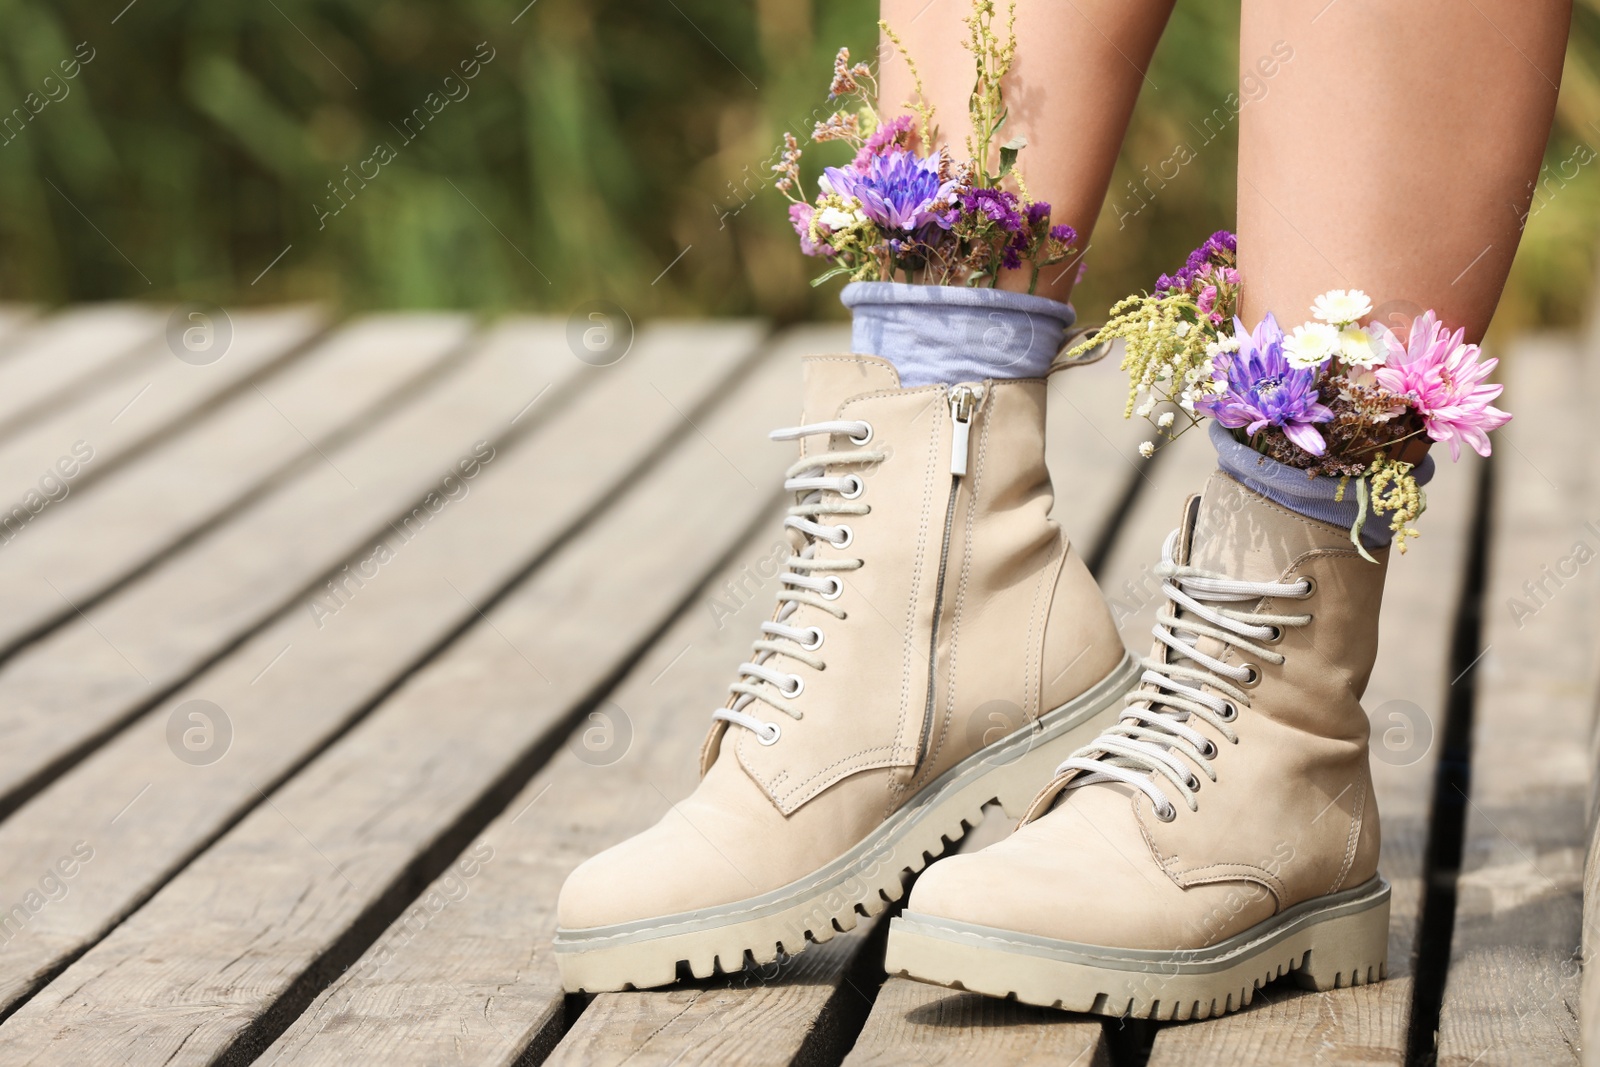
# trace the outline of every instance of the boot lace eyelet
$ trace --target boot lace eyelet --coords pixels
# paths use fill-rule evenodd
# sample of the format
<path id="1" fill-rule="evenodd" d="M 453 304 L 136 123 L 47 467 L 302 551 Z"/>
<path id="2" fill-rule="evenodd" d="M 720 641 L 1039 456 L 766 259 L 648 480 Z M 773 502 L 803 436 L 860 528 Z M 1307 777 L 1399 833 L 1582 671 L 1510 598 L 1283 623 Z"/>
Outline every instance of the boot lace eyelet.
<path id="1" fill-rule="evenodd" d="M 798 675 L 792 674 L 788 676 L 791 685 L 781 690 L 782 694 L 789 699 L 797 698 L 804 690 L 804 679 Z"/>
<path id="2" fill-rule="evenodd" d="M 1187 788 L 1192 792 L 1197 792 L 1201 787 L 1201 782 L 1197 776 L 1191 774 L 1186 784 Z"/>
<path id="3" fill-rule="evenodd" d="M 839 491 L 839 495 L 845 499 L 852 500 L 861 496 L 864 490 L 864 482 L 858 475 L 852 474 L 845 477 L 850 486 L 848 489 Z"/>
<path id="4" fill-rule="evenodd" d="M 827 580 L 829 587 L 827 591 L 818 593 L 823 599 L 831 601 L 836 600 L 841 596 L 844 589 L 843 581 L 836 576 L 829 576 Z"/>
<path id="5" fill-rule="evenodd" d="M 1262 639 L 1264 644 L 1276 644 L 1281 642 L 1285 636 L 1285 631 L 1283 627 L 1272 623 L 1269 627 L 1270 633 L 1266 638 Z"/>
<path id="6" fill-rule="evenodd" d="M 1262 676 L 1260 668 L 1254 664 L 1243 664 L 1247 672 L 1247 677 L 1238 683 L 1242 687 L 1248 689 L 1256 687 L 1260 683 Z"/>
<path id="7" fill-rule="evenodd" d="M 849 440 L 858 446 L 863 446 L 869 443 L 875 435 L 871 423 L 863 420 L 860 424 L 864 429 L 862 434 L 858 436 L 853 434 L 849 436 Z"/>
<path id="8" fill-rule="evenodd" d="M 849 547 L 853 542 L 853 531 L 851 527 L 847 525 L 841 525 L 835 528 L 842 531 L 842 535 L 836 539 L 830 539 L 830 544 L 837 549 L 843 549 Z"/>
<path id="9" fill-rule="evenodd" d="M 1235 721 L 1238 716 L 1238 707 L 1231 702 L 1226 702 L 1218 714 L 1221 721 L 1228 723 Z"/>
<path id="10" fill-rule="evenodd" d="M 782 734 L 778 723 L 765 723 L 764 729 L 756 732 L 757 741 L 764 746 L 769 746 L 776 743 Z"/>
<path id="11" fill-rule="evenodd" d="M 1213 742 L 1207 739 L 1199 750 L 1202 757 L 1209 759 L 1213 758 L 1218 754 L 1218 750 Z"/>
<path id="12" fill-rule="evenodd" d="M 1164 807 L 1157 807 L 1154 813 L 1157 819 L 1164 823 L 1170 823 L 1174 821 L 1177 814 L 1176 809 L 1173 805 L 1169 804 Z"/>
<path id="13" fill-rule="evenodd" d="M 1317 582 L 1313 576 L 1299 576 L 1298 581 L 1306 586 L 1305 591 L 1301 593 L 1292 595 L 1298 599 L 1308 599 L 1314 595 L 1317 589 Z"/>
<path id="14" fill-rule="evenodd" d="M 818 627 L 810 627 L 805 632 L 807 636 L 808 640 L 801 644 L 801 648 L 806 651 L 814 651 L 820 648 L 824 641 L 825 636 L 822 630 Z"/>

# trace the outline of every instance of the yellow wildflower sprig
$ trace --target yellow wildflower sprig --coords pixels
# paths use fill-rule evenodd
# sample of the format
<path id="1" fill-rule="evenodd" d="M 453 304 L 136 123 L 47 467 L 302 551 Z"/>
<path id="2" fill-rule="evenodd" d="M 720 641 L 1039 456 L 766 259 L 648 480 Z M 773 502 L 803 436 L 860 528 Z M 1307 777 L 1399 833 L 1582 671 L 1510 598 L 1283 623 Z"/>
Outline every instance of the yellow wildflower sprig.
<path id="1" fill-rule="evenodd" d="M 928 103 L 919 71 L 909 51 L 885 19 L 880 19 L 878 24 L 881 32 L 895 47 L 905 62 L 912 79 L 915 97 L 902 105 L 916 117 L 918 139 L 925 151 L 934 145 L 937 131 L 933 124 L 934 109 Z"/>
<path id="2" fill-rule="evenodd" d="M 1000 147 L 999 172 L 988 174 L 989 158 L 995 138 L 1009 116 L 1002 97 L 1002 82 L 1013 66 L 1017 47 L 1015 2 L 1009 4 L 1004 39 L 997 33 L 994 25 L 996 14 L 994 0 L 974 0 L 972 13 L 963 20 L 970 34 L 963 44 L 974 55 L 977 78 L 968 102 L 971 128 L 966 144 L 968 154 L 977 164 L 974 183 L 981 187 L 996 187 L 1014 165 L 1018 153 L 1025 143 L 1020 137 Z"/>
<path id="3" fill-rule="evenodd" d="M 1395 545 L 1401 554 L 1405 553 L 1407 539 L 1421 536 L 1414 524 L 1426 508 L 1426 496 L 1413 475 L 1414 465 L 1381 455 L 1373 461 L 1367 475 L 1372 502 L 1375 510 L 1390 513 L 1390 528 L 1395 536 Z"/>
<path id="4" fill-rule="evenodd" d="M 1178 404 L 1193 420 L 1193 397 L 1208 387 L 1211 357 L 1207 350 L 1213 334 L 1195 323 L 1199 311 L 1192 300 L 1174 293 L 1159 298 L 1145 294 L 1134 294 L 1113 305 L 1107 325 L 1068 353 L 1069 358 L 1085 354 L 1092 348 L 1120 337 L 1126 343 L 1121 369 L 1130 375 L 1130 391 L 1123 415 L 1130 418 L 1138 408 L 1145 415 L 1162 401 Z"/>
<path id="5" fill-rule="evenodd" d="M 1414 465 L 1379 454 L 1365 472 L 1356 479 L 1358 511 L 1350 536 L 1353 543 L 1364 558 L 1376 562 L 1360 542 L 1360 533 L 1370 513 L 1389 513 L 1395 548 L 1402 554 L 1406 552 L 1408 539 L 1419 537 L 1421 532 L 1413 525 L 1426 509 L 1426 495 L 1414 477 Z M 1342 502 L 1349 478 L 1342 478 L 1334 499 Z"/>

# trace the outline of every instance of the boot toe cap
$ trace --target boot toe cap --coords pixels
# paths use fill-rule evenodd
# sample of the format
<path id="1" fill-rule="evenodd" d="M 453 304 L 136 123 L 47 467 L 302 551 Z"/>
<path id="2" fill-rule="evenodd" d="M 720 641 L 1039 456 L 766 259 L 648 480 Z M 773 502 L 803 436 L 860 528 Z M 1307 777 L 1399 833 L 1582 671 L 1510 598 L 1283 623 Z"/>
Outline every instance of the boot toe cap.
<path id="1" fill-rule="evenodd" d="M 1077 798 L 1001 841 L 975 853 L 954 856 L 933 865 L 915 885 L 907 907 L 908 913 L 1077 944 L 1111 948 L 1172 949 L 1203 945 L 1214 938 L 1200 921 L 1229 886 L 1179 887 L 1154 860 L 1134 824 L 1128 801 L 1109 791 Z"/>
<path id="2" fill-rule="evenodd" d="M 733 902 L 761 891 L 730 859 L 728 848 L 720 849 L 704 835 L 682 825 L 683 817 L 674 811 L 655 826 L 596 855 L 575 868 L 564 883 L 557 904 L 558 926 L 570 930 L 605 927 L 691 912 Z"/>

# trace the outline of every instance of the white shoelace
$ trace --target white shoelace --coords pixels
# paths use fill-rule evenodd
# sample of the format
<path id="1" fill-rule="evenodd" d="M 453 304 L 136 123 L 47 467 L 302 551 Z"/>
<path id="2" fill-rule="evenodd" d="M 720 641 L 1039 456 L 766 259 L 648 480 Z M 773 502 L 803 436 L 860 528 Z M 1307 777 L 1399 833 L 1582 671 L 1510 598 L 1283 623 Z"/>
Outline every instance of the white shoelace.
<path id="1" fill-rule="evenodd" d="M 1152 635 L 1168 649 L 1165 661 L 1146 656 L 1140 687 L 1125 697 L 1125 709 L 1119 722 L 1061 764 L 1055 773 L 1077 772 L 1065 789 L 1109 781 L 1122 782 L 1150 796 L 1159 818 L 1169 822 L 1177 811 L 1166 790 L 1170 786 L 1193 812 L 1201 782 L 1185 758 L 1215 783 L 1215 745 L 1190 723 L 1195 717 L 1211 725 L 1231 744 L 1239 741 L 1231 726 L 1241 705 L 1250 705 L 1249 690 L 1260 677 L 1256 664 L 1228 664 L 1198 649 L 1199 638 L 1210 637 L 1270 664 L 1281 664 L 1285 657 L 1260 642 L 1278 643 L 1284 627 L 1300 627 L 1311 621 L 1311 615 L 1267 614 L 1201 603 L 1197 596 L 1214 603 L 1255 602 L 1268 597 L 1305 598 L 1314 587 L 1308 578 L 1289 583 L 1243 581 L 1173 561 L 1178 531 L 1168 536 L 1156 573 L 1169 604 L 1158 616 Z M 1205 692 L 1202 684 L 1220 692 Z"/>
<path id="2" fill-rule="evenodd" d="M 882 451 L 853 450 L 820 453 L 803 457 L 787 469 L 784 489 L 807 494 L 789 509 L 784 526 L 798 531 L 807 539 L 802 550 L 788 559 L 779 580 L 782 586 L 777 598 L 781 606 L 774 619 L 760 624 L 761 639 L 754 642 L 752 659 L 738 667 L 737 680 L 729 689 L 736 695 L 731 706 L 714 710 L 713 718 L 752 730 L 763 745 L 775 744 L 781 734 L 779 723 L 763 720 L 750 709 L 757 700 L 798 721 L 804 714 L 787 703 L 800 695 L 804 680 L 798 675 L 779 670 L 773 662 L 778 655 L 799 661 L 815 670 L 823 670 L 826 662 L 816 653 L 826 638 L 820 626 L 797 628 L 786 622 L 804 603 L 841 620 L 847 614 L 834 603 L 844 590 L 837 573 L 859 569 L 862 559 L 815 559 L 816 544 L 825 541 L 835 548 L 846 548 L 854 538 L 849 525 L 824 521 L 829 516 L 866 515 L 871 508 L 858 501 L 866 486 L 859 475 L 826 476 L 827 467 L 876 464 L 887 457 Z M 834 420 L 775 430 L 769 436 L 775 441 L 788 441 L 816 435 L 848 435 L 851 442 L 864 447 L 874 434 L 866 421 Z"/>

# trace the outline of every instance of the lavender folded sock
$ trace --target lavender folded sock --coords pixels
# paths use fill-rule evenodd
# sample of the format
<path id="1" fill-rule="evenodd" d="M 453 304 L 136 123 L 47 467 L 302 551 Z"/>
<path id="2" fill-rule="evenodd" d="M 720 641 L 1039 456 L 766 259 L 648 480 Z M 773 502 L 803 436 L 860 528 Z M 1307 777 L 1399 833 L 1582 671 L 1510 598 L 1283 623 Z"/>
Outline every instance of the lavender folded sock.
<path id="1" fill-rule="evenodd" d="M 1220 468 L 1249 488 L 1274 502 L 1299 514 L 1346 529 L 1353 527 L 1358 513 L 1358 499 L 1354 486 L 1348 486 L 1343 500 L 1335 500 L 1340 479 L 1327 477 L 1308 477 L 1306 472 L 1278 462 L 1235 440 L 1229 431 L 1218 423 L 1212 422 L 1209 428 L 1210 438 L 1217 451 Z M 1387 547 L 1392 539 L 1389 514 L 1369 511 L 1359 536 L 1368 549 Z M 1430 454 L 1413 471 L 1419 487 L 1430 481 L 1435 471 L 1435 463 Z"/>
<path id="2" fill-rule="evenodd" d="M 852 311 L 852 348 L 855 353 L 883 357 L 894 364 L 905 387 L 1000 379 L 1043 378 L 1076 319 L 1072 306 L 1048 298 L 994 289 L 881 282 L 853 282 L 843 288 L 840 301 Z"/>

